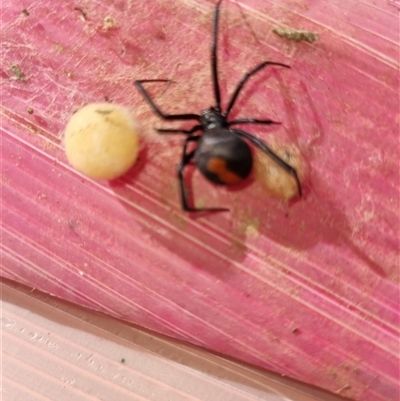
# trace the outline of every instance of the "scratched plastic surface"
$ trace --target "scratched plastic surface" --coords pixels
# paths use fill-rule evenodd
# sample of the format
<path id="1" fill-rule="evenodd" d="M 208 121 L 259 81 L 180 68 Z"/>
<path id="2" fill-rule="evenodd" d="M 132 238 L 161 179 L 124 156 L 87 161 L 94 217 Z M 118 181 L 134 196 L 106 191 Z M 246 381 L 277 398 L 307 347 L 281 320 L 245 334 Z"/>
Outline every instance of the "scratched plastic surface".
<path id="1" fill-rule="evenodd" d="M 399 319 L 399 191 L 398 2 L 251 1 L 223 2 L 220 24 L 220 64 L 223 101 L 245 72 L 264 59 L 289 63 L 291 70 L 268 69 L 252 81 L 234 109 L 233 116 L 266 117 L 283 122 L 273 129 L 246 125 L 246 129 L 270 142 L 276 139 L 299 147 L 308 169 L 303 199 L 288 205 L 267 195 L 256 180 L 238 192 L 212 186 L 195 171 L 188 173 L 198 205 L 231 207 L 231 212 L 193 219 L 180 210 L 175 170 L 181 151 L 181 136 L 162 137 L 154 133 L 153 126 L 168 126 L 154 115 L 132 84 L 138 78 L 171 78 L 171 85 L 153 85 L 148 89 L 165 112 L 198 112 L 212 104 L 209 58 L 212 1 L 63 2 L 37 1 L 26 5 L 8 0 L 2 4 L 1 112 L 2 146 L 2 275 L 58 296 L 206 348 L 297 379 L 356 400 L 397 400 L 399 395 L 398 351 Z M 141 161 L 126 175 L 115 182 L 94 182 L 78 174 L 67 163 L 62 144 L 63 129 L 72 111 L 87 102 L 103 102 L 105 97 L 132 108 L 143 127 Z M 318 42 L 294 43 L 271 33 L 274 27 L 287 27 L 318 32 Z"/>

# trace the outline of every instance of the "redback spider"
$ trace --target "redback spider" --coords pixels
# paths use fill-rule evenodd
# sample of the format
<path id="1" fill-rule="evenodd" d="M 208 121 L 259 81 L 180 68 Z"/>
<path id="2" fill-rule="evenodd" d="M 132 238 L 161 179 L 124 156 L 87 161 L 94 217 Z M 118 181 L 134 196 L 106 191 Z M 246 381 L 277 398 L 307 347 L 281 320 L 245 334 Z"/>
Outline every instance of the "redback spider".
<path id="1" fill-rule="evenodd" d="M 229 128 L 233 125 L 245 123 L 250 124 L 259 124 L 268 125 L 280 123 L 267 119 L 263 120 L 252 118 L 244 118 L 228 120 L 228 116 L 237 98 L 245 83 L 256 73 L 269 65 L 290 68 L 289 66 L 281 63 L 265 61 L 261 63 L 244 75 L 236 87 L 225 111 L 221 110 L 221 97 L 218 79 L 217 56 L 217 43 L 220 1 L 217 4 L 214 11 L 211 53 L 212 78 L 216 105 L 204 110 L 199 114 L 164 114 L 157 106 L 143 87 L 143 83 L 154 82 L 170 82 L 165 79 L 150 79 L 134 81 L 136 86 L 142 94 L 149 105 L 158 116 L 165 120 L 197 120 L 198 124 L 188 130 L 178 129 L 156 129 L 160 133 L 179 133 L 187 135 L 183 148 L 182 158 L 177 170 L 180 187 L 180 192 L 183 210 L 191 212 L 214 211 L 225 211 L 230 210 L 225 208 L 197 208 L 189 205 L 183 175 L 183 169 L 194 157 L 194 162 L 206 179 L 216 184 L 223 185 L 235 185 L 247 178 L 252 170 L 253 160 L 251 149 L 246 140 L 250 142 L 264 152 L 286 171 L 293 176 L 296 181 L 299 195 L 301 197 L 301 186 L 296 170 L 277 155 L 262 141 L 256 137 L 242 130 Z M 197 143 L 195 149 L 188 152 L 188 145 L 192 142 Z M 198 131 L 203 131 L 202 135 L 193 135 Z"/>

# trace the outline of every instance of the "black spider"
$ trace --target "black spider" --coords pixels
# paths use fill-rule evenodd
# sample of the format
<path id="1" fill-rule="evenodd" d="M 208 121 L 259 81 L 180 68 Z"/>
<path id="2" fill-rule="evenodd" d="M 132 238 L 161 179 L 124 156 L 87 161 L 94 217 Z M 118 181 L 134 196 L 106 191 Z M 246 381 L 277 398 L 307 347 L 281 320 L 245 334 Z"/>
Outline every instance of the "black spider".
<path id="1" fill-rule="evenodd" d="M 247 178 L 252 170 L 253 160 L 251 150 L 245 138 L 268 155 L 284 169 L 293 176 L 297 184 L 299 197 L 301 194 L 301 186 L 296 170 L 279 157 L 262 141 L 256 137 L 244 131 L 237 129 L 230 129 L 231 125 L 243 123 L 262 124 L 267 125 L 280 123 L 270 120 L 262 120 L 251 118 L 243 118 L 228 121 L 228 116 L 242 88 L 249 78 L 268 65 L 290 68 L 287 64 L 265 61 L 244 75 L 238 84 L 224 112 L 221 108 L 221 98 L 218 80 L 217 57 L 217 40 L 219 16 L 220 0 L 215 7 L 213 26 L 213 35 L 211 47 L 211 58 L 212 76 L 216 105 L 202 111 L 201 115 L 193 114 L 179 114 L 169 115 L 165 114 L 157 107 L 144 88 L 142 83 L 153 82 L 169 82 L 169 80 L 161 79 L 139 80 L 134 82 L 147 102 L 158 116 L 165 120 L 196 120 L 200 123 L 188 130 L 176 129 L 156 129 L 160 133 L 182 133 L 188 136 L 184 143 L 182 159 L 178 167 L 178 177 L 180 185 L 180 191 L 183 209 L 190 212 L 207 211 L 225 211 L 230 209 L 222 208 L 197 208 L 189 206 L 183 176 L 183 168 L 194 158 L 195 164 L 206 178 L 214 183 L 222 185 L 234 185 Z M 195 141 L 197 145 L 194 150 L 187 152 L 188 144 Z M 203 135 L 193 135 L 197 131 L 202 131 Z"/>

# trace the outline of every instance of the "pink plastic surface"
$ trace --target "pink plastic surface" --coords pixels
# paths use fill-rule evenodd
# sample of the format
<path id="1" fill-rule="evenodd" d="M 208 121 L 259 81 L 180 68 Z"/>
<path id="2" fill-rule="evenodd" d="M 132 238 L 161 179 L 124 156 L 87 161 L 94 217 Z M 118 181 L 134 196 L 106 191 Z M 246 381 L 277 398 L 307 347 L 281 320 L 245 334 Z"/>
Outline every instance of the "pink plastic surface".
<path id="1" fill-rule="evenodd" d="M 2 3 L 2 126 L 2 275 L 69 300 L 139 324 L 146 327 L 358 400 L 397 400 L 399 395 L 399 238 L 399 149 L 398 2 L 257 1 L 223 2 L 220 23 L 220 55 L 221 85 L 224 102 L 242 75 L 264 59 L 289 63 L 292 70 L 268 69 L 253 80 L 240 99 L 231 116 L 270 118 L 283 122 L 280 128 L 245 127 L 248 131 L 269 141 L 278 140 L 300 147 L 308 170 L 303 199 L 289 205 L 268 196 L 257 181 L 236 192 L 212 186 L 195 171 L 191 175 L 193 193 L 202 205 L 231 207 L 231 212 L 194 219 L 181 211 L 175 175 L 183 137 L 156 135 L 152 127 L 171 127 L 157 118 L 133 86 L 135 78 L 171 78 L 175 83 L 148 86 L 153 97 L 165 112 L 198 112 L 212 104 L 209 58 L 211 21 L 214 3 L 203 1 L 50 2 L 45 0 L 23 4 L 9 0 Z M 72 111 L 84 103 L 104 101 L 105 95 L 113 102 L 130 106 L 143 126 L 141 161 L 126 176 L 114 182 L 94 182 L 78 174 L 67 163 L 62 144 L 63 129 Z M 272 34 L 273 27 L 286 27 L 317 32 L 320 40 L 311 44 L 290 42 Z"/>

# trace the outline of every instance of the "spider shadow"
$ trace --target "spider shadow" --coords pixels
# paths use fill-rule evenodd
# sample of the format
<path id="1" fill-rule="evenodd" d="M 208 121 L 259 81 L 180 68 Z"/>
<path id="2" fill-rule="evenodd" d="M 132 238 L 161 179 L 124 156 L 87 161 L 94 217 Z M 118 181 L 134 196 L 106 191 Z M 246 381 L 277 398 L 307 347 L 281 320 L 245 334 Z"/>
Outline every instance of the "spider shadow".
<path id="1" fill-rule="evenodd" d="M 327 268 L 335 266 L 335 270 L 345 259 L 349 265 L 362 263 L 366 266 L 375 274 L 386 279 L 388 274 L 380 264 L 374 261 L 373 255 L 368 255 L 365 250 L 358 246 L 354 240 L 354 231 L 346 215 L 336 205 L 335 201 L 325 194 L 330 190 L 323 187 L 324 183 L 318 183 L 315 177 L 313 185 L 319 187 L 317 192 L 312 186 L 304 198 L 291 203 L 285 203 L 277 199 L 262 197 L 261 190 L 257 195 L 257 200 L 247 204 L 245 209 L 234 209 L 232 220 L 237 220 L 243 222 L 239 226 L 239 233 L 250 232 L 250 237 L 254 236 L 251 229 L 256 226 L 257 237 L 264 237 L 291 252 L 291 250 L 301 253 L 316 246 L 321 243 L 329 244 L 335 248 L 344 250 L 338 255 L 337 262 L 334 261 L 336 255 L 330 259 L 331 266 L 326 265 Z M 247 242 L 247 235 L 242 234 L 240 241 Z M 259 249 L 265 257 L 269 256 L 263 249 Z M 323 190 L 325 196 L 320 196 Z M 342 255 L 346 255 L 344 260 Z"/>
<path id="2" fill-rule="evenodd" d="M 284 126 L 293 140 L 298 142 L 300 135 L 298 111 L 296 105 L 290 99 L 301 97 L 310 114 L 310 119 L 313 123 L 309 130 L 318 133 L 307 141 L 306 147 L 300 150 L 306 166 L 306 174 L 303 183 L 303 198 L 287 203 L 280 200 L 271 198 L 259 185 L 247 190 L 252 192 L 251 202 L 239 201 L 239 205 L 246 205 L 244 210 L 239 207 L 234 212 L 233 221 L 247 219 L 250 225 L 256 225 L 259 236 L 264 236 L 273 241 L 288 248 L 302 251 L 312 248 L 320 242 L 330 243 L 338 248 L 345 246 L 358 260 L 363 262 L 373 272 L 381 277 L 386 277 L 388 273 L 363 250 L 357 246 L 353 240 L 354 232 L 348 219 L 341 209 L 336 206 L 336 202 L 328 195 L 331 190 L 313 174 L 310 163 L 315 148 L 324 142 L 325 132 L 316 107 L 309 95 L 306 84 L 300 81 L 298 85 L 299 94 L 292 96 L 287 83 L 282 80 L 278 74 L 277 78 L 283 94 L 283 100 L 288 122 Z M 243 227 L 239 227 L 239 232 L 246 232 L 246 221 Z M 246 242 L 245 236 L 241 235 L 240 242 Z"/>
<path id="3" fill-rule="evenodd" d="M 154 179 L 151 186 L 148 185 L 147 179 L 142 181 L 141 174 L 147 164 L 152 162 L 148 156 L 147 146 L 141 149 L 138 163 L 121 178 L 109 182 L 109 186 L 116 195 L 120 203 L 129 213 L 132 219 L 140 223 L 141 232 L 135 231 L 134 236 L 141 235 L 146 238 L 150 238 L 154 251 L 166 258 L 165 262 L 170 263 L 169 253 L 173 253 L 186 262 L 203 272 L 211 274 L 219 279 L 227 280 L 234 272 L 234 265 L 241 262 L 246 256 L 246 246 L 233 246 L 231 241 L 219 235 L 214 228 L 205 223 L 210 220 L 226 220 L 228 214 L 211 212 L 199 213 L 187 213 L 182 210 L 180 203 L 176 170 L 177 161 L 169 165 L 168 171 L 164 171 L 158 182 Z M 185 172 L 185 176 L 189 194 L 192 189 L 192 183 L 196 170 L 195 166 L 189 164 Z M 243 188 L 251 185 L 251 181 L 236 187 L 232 190 L 237 193 Z M 174 266 L 177 272 L 185 268 L 185 263 Z M 145 199 L 139 192 L 147 194 L 148 189 L 154 192 Z M 146 216 L 139 212 L 135 205 L 139 206 L 146 211 Z M 203 179 L 203 182 L 213 190 L 214 186 Z M 219 194 L 220 187 L 215 186 L 215 194 Z M 199 189 L 196 184 L 195 192 Z M 209 194 L 205 193 L 207 199 Z M 170 177 L 167 181 L 166 176 Z"/>

